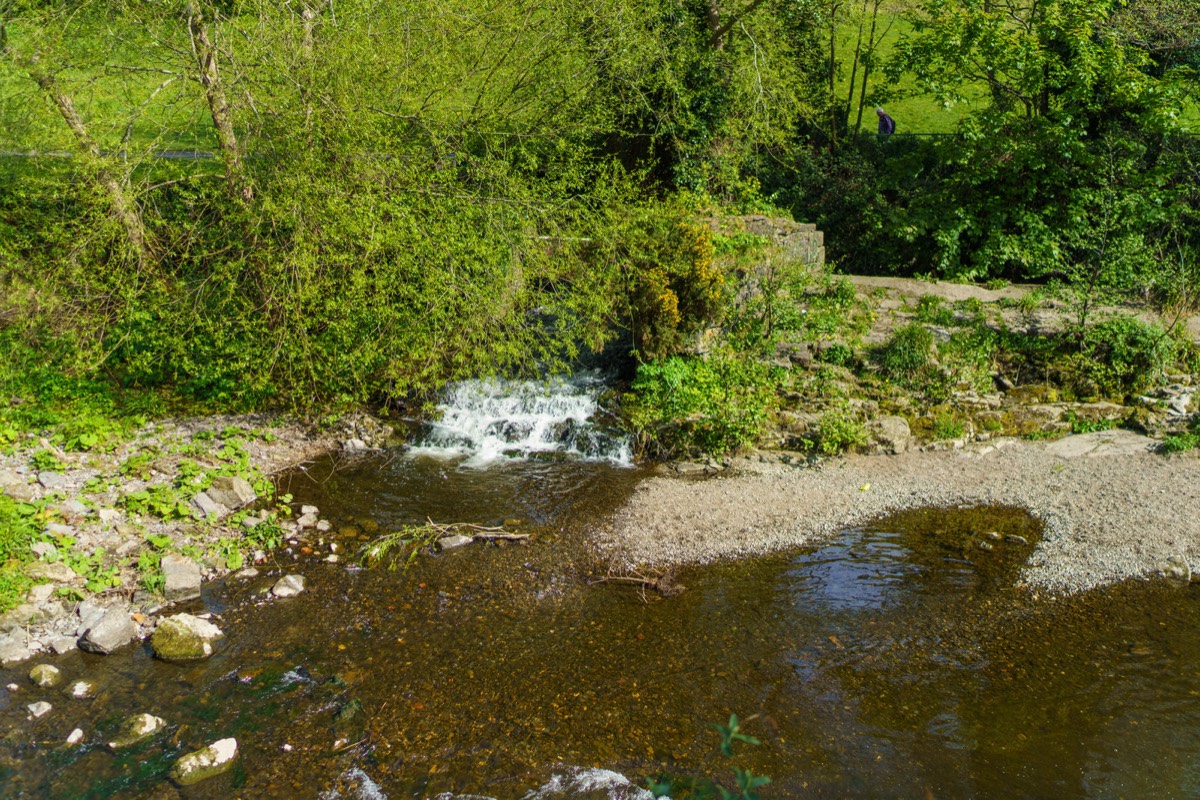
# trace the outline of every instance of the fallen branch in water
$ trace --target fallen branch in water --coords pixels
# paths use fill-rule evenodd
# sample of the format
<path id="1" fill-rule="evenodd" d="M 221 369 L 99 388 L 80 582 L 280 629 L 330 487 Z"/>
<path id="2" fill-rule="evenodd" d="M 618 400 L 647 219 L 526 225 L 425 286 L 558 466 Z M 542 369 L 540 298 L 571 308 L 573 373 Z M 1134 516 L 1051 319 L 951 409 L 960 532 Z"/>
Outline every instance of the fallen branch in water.
<path id="1" fill-rule="evenodd" d="M 508 531 L 502 526 L 486 526 L 467 522 L 437 523 L 428 518 L 424 525 L 408 525 L 393 533 L 387 534 L 372 541 L 363 548 L 360 560 L 366 566 L 380 562 L 390 557 L 389 570 L 402 566 L 405 571 L 423 551 L 430 551 L 441 539 L 456 535 L 466 536 L 475 541 L 521 541 L 530 538 L 530 534 L 519 534 Z"/>
<path id="2" fill-rule="evenodd" d="M 669 569 L 659 570 L 649 570 L 645 573 L 637 569 L 632 569 L 626 574 L 610 574 L 594 579 L 588 582 L 592 585 L 603 583 L 626 583 L 638 586 L 640 595 L 643 602 L 648 602 L 646 591 L 651 590 L 657 593 L 662 597 L 672 597 L 683 593 L 687 588 L 676 582 L 674 571 Z"/>

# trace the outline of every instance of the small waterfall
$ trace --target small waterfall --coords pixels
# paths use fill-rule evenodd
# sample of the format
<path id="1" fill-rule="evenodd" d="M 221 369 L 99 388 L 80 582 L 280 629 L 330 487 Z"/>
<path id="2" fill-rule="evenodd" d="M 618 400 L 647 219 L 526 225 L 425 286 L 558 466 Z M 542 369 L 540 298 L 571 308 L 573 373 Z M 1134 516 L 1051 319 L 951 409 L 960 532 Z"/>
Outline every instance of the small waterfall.
<path id="1" fill-rule="evenodd" d="M 632 465 L 632 447 L 628 438 L 614 427 L 601 425 L 594 418 L 599 408 L 597 399 L 606 386 L 596 374 L 586 373 L 567 378 L 554 378 L 541 381 L 471 380 L 452 385 L 438 407 L 439 417 L 409 450 L 409 455 L 464 460 L 463 466 L 482 467 L 500 461 L 558 454 L 589 461 L 604 461 L 623 466 Z"/>

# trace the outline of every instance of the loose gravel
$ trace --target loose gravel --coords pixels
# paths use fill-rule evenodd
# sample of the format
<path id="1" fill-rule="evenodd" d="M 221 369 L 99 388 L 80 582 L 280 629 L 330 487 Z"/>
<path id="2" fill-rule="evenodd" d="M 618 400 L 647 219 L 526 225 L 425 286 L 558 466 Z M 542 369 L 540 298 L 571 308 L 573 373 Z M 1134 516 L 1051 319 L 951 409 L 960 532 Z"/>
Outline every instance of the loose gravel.
<path id="1" fill-rule="evenodd" d="M 1200 459 L 1193 454 L 1166 457 L 1149 452 L 1154 443 L 1124 430 L 1074 436 L 1051 444 L 1006 440 L 952 452 L 912 452 L 896 456 L 853 456 L 812 469 L 764 464 L 757 473 L 703 479 L 653 478 L 643 483 L 609 528 L 599 533 L 598 544 L 607 557 L 628 566 L 702 563 L 808 545 L 894 511 L 932 506 L 995 505 L 1023 507 L 1044 523 L 1044 537 L 1023 572 L 1025 583 L 1051 593 L 1067 594 L 1157 572 L 1172 557 L 1181 557 L 1200 574 Z"/>

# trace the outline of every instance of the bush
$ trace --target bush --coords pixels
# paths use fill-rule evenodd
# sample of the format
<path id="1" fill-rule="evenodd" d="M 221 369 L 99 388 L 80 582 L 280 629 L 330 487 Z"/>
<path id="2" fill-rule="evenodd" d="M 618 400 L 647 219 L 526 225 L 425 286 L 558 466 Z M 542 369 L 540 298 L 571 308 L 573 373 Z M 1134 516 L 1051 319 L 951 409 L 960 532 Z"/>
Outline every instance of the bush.
<path id="1" fill-rule="evenodd" d="M 1068 362 L 1065 378 L 1080 395 L 1120 396 L 1135 394 L 1148 388 L 1176 361 L 1179 351 L 1178 343 L 1160 326 L 1129 316 L 1120 316 L 1086 328 L 1079 337 L 1078 354 Z"/>
<path id="2" fill-rule="evenodd" d="M 918 372 L 932 364 L 935 350 L 933 335 L 921 323 L 911 323 L 896 330 L 890 339 L 881 349 L 879 355 L 879 363 L 885 375 L 894 380 L 912 382 L 916 377 Z"/>
<path id="3" fill-rule="evenodd" d="M 817 449 L 824 455 L 831 456 L 854 447 L 865 445 L 868 440 L 866 426 L 847 409 L 830 410 L 823 414 L 818 424 Z"/>
<path id="4" fill-rule="evenodd" d="M 643 451 L 659 457 L 672 457 L 705 453 L 722 454 L 755 442 L 763 431 L 776 401 L 774 380 L 770 368 L 759 362 L 725 354 L 705 360 L 677 357 L 641 365 L 629 392 L 623 399 L 625 416 Z"/>

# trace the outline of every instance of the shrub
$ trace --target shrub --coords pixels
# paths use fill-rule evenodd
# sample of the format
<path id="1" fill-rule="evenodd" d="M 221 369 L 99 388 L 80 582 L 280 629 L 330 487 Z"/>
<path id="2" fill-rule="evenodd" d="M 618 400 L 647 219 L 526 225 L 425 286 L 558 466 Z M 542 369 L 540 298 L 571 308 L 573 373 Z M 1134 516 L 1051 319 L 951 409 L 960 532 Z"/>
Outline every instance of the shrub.
<path id="1" fill-rule="evenodd" d="M 911 382 L 920 370 L 933 364 L 934 342 L 932 333 L 919 323 L 911 323 L 896 330 L 879 352 L 879 363 L 885 375 L 894 380 Z"/>
<path id="2" fill-rule="evenodd" d="M 828 411 L 823 414 L 818 424 L 817 448 L 824 455 L 831 456 L 853 447 L 865 445 L 868 440 L 866 428 L 847 408 Z"/>
<path id="3" fill-rule="evenodd" d="M 1147 388 L 1175 362 L 1180 348 L 1164 329 L 1154 323 L 1148 323 L 1131 316 L 1120 316 L 1086 328 L 1079 336 L 1078 354 L 1070 360 L 1066 368 L 1066 381 L 1073 384 L 1080 394 L 1089 395 L 1122 396 L 1139 392 Z"/>
<path id="4" fill-rule="evenodd" d="M 933 422 L 933 434 L 936 440 L 947 440 L 958 439 L 962 437 L 964 433 L 964 425 L 951 414 L 942 412 L 936 415 Z"/>
<path id="5" fill-rule="evenodd" d="M 770 368 L 759 362 L 724 354 L 706 360 L 677 357 L 641 365 L 629 393 L 625 395 L 623 405 L 628 424 L 635 433 L 644 452 L 663 457 L 704 453 L 721 454 L 755 442 L 764 429 L 775 402 L 774 381 Z"/>

